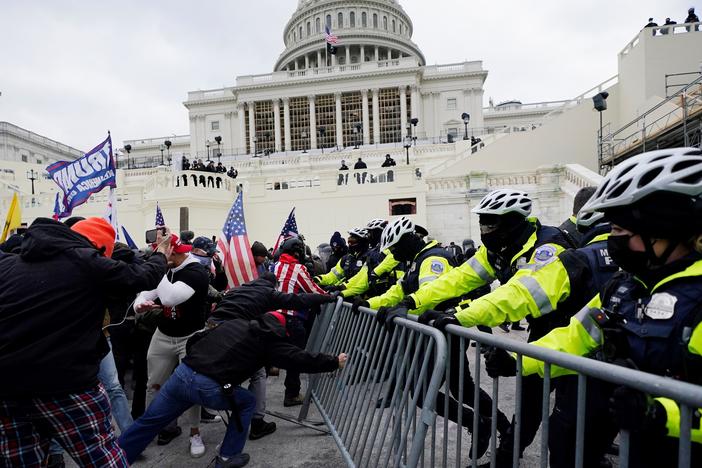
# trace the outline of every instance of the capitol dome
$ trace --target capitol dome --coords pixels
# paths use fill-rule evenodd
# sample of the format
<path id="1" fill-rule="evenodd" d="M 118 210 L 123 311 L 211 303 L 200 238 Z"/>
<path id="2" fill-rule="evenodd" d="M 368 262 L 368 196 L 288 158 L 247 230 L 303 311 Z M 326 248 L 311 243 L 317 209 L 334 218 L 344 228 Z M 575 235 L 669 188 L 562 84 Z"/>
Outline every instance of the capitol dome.
<path id="1" fill-rule="evenodd" d="M 413 29 L 412 21 L 396 0 L 299 0 L 297 8 L 286 25 L 284 31 L 284 42 L 286 47 L 279 57 L 275 65 L 275 71 L 289 70 L 288 71 L 322 67 L 326 65 L 352 65 L 364 62 L 393 60 L 405 57 L 414 57 L 419 65 L 425 65 L 426 61 L 420 49 L 411 40 Z M 324 30 L 326 24 L 330 25 L 332 31 L 338 38 L 337 52 L 336 56 L 327 57 Z"/>

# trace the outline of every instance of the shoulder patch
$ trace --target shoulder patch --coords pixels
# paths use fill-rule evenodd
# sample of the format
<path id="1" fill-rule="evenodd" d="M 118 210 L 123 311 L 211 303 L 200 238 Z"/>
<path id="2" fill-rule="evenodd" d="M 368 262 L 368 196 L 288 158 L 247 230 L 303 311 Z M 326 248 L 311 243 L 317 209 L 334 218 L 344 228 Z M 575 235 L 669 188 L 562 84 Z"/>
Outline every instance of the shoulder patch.
<path id="1" fill-rule="evenodd" d="M 433 260 L 431 261 L 431 265 L 430 267 L 432 272 L 437 274 L 438 275 L 443 274 L 445 270 L 445 265 L 441 262 L 437 260 Z"/>
<path id="2" fill-rule="evenodd" d="M 557 251 L 555 247 L 551 245 L 547 244 L 541 246 L 536 249 L 533 258 L 535 263 L 544 264 L 551 261 L 556 257 Z"/>

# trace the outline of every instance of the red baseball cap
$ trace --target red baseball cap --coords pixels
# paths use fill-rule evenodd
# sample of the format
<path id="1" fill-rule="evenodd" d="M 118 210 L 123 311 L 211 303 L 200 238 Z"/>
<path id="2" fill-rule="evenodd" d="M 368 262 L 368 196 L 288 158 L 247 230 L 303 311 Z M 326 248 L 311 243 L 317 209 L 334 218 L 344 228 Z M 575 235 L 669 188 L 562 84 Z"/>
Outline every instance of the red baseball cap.
<path id="1" fill-rule="evenodd" d="M 193 247 L 191 244 L 186 244 L 182 242 L 176 234 L 171 234 L 171 245 L 173 248 L 173 252 L 178 253 L 187 253 L 191 251 Z"/>

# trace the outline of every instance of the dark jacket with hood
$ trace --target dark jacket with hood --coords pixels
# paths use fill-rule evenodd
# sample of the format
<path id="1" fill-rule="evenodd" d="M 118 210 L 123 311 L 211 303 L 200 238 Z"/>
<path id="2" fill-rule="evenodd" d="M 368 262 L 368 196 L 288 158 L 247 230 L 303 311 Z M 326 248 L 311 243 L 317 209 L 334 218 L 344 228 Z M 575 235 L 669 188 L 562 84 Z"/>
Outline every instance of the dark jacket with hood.
<path id="1" fill-rule="evenodd" d="M 188 340 L 186 350 L 187 354 L 183 361 L 188 366 L 195 371 L 211 378 L 222 385 L 226 384 L 239 385 L 264 366 L 273 366 L 301 373 L 311 373 L 330 372 L 338 369 L 338 358 L 334 356 L 307 352 L 291 343 L 287 337 L 285 327 L 271 314 L 266 314 L 254 320 L 238 319 L 227 321 L 214 328 L 196 334 Z"/>
<path id="2" fill-rule="evenodd" d="M 130 265 L 104 257 L 89 240 L 60 222 L 45 218 L 38 218 L 30 227 L 24 237 L 20 254 L 0 255 L 0 369 L 4 377 L 0 380 L 0 398 L 24 398 L 36 396 L 62 395 L 85 391 L 98 385 L 97 374 L 101 360 L 109 349 L 101 329 L 106 308 L 106 296 L 115 290 L 136 295 L 137 291 L 155 288 L 167 270 L 166 259 L 162 254 L 155 254 L 143 265 Z"/>
<path id="3" fill-rule="evenodd" d="M 332 301 L 331 296 L 316 294 L 289 294 L 278 291 L 275 286 L 277 280 L 273 273 L 264 273 L 260 278 L 231 289 L 225 294 L 222 300 L 217 306 L 211 317 L 215 321 L 241 319 L 252 320 L 267 312 L 282 309 L 301 310 Z"/>

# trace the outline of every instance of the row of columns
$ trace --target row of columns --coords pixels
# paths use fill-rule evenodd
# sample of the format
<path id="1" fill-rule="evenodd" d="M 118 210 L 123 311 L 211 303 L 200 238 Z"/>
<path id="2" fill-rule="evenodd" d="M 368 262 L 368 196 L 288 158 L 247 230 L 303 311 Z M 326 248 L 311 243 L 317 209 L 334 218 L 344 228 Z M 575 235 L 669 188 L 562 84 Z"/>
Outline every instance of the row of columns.
<path id="1" fill-rule="evenodd" d="M 283 106 L 285 147 L 283 149 L 280 126 L 280 99 L 273 99 L 275 151 L 291 151 L 291 137 L 289 97 L 282 98 Z M 368 109 L 369 98 L 368 90 L 363 89 L 361 93 L 362 99 L 362 129 L 363 145 L 370 144 L 370 121 Z M 373 124 L 373 142 L 379 143 L 380 135 L 379 88 L 373 88 L 371 92 Z M 309 122 L 310 148 L 318 149 L 316 117 L 315 96 L 311 94 L 308 98 L 309 106 Z M 336 144 L 340 147 L 344 146 L 343 138 L 342 93 L 336 92 L 335 100 Z M 251 152 L 256 147 L 254 140 L 256 136 L 255 127 L 255 102 L 248 102 L 249 143 Z M 419 98 L 416 86 L 410 86 L 411 116 L 417 116 L 418 112 L 417 102 Z M 238 111 L 239 117 L 239 133 L 245 142 L 245 115 L 244 103 L 239 103 Z M 403 120 L 407 114 L 406 87 L 399 87 L 400 111 Z"/>
<path id="2" fill-rule="evenodd" d="M 312 62 L 310 59 L 310 54 L 306 53 L 304 56 L 304 68 L 301 67 L 303 59 L 298 57 L 294 61 L 294 68 L 291 69 L 288 65 L 288 71 L 297 71 L 311 68 Z M 398 50 L 387 48 L 385 56 L 386 60 L 390 60 L 402 57 L 402 52 Z M 351 46 L 339 46 L 339 49 L 344 49 L 345 59 L 345 65 L 351 65 Z M 322 67 L 327 65 L 322 63 L 325 56 L 323 50 L 317 50 L 316 55 L 317 61 L 315 66 Z M 376 62 L 380 61 L 381 50 L 379 46 L 368 46 L 374 48 L 374 61 Z M 361 59 L 359 63 L 365 63 L 365 46 L 360 44 L 360 55 Z M 337 55 L 330 55 L 331 59 L 330 66 L 337 66 Z M 393 52 L 396 52 L 397 57 L 393 57 Z"/>

